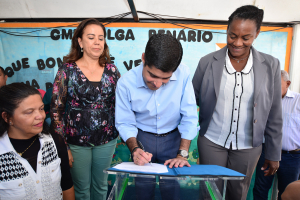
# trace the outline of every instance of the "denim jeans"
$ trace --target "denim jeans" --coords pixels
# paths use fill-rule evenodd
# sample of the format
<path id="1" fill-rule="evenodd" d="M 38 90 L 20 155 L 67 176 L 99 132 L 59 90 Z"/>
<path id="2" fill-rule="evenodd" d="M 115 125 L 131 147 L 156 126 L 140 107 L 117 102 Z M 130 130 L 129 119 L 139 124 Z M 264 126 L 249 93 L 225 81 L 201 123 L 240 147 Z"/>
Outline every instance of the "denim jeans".
<path id="1" fill-rule="evenodd" d="M 277 172 L 278 182 L 278 188 L 279 192 L 278 196 L 278 200 L 281 200 L 281 195 L 284 191 L 288 184 L 297 180 L 299 176 L 300 172 L 300 154 L 296 154 L 284 153 L 286 154 L 282 154 L 279 168 Z M 261 155 L 256 168 L 256 172 L 255 183 L 253 191 L 254 200 L 267 200 L 268 198 L 268 193 L 270 188 L 271 188 L 274 177 L 274 175 L 270 176 L 264 176 L 264 174 L 261 168 L 263 165 L 265 160 L 264 147 L 263 145 L 262 155 L 261 153 Z"/>
<path id="2" fill-rule="evenodd" d="M 158 137 L 140 130 L 138 132 L 137 138 L 143 145 L 146 151 L 152 153 L 153 156 L 151 161 L 154 163 L 159 163 L 163 164 L 168 159 L 176 158 L 179 148 L 181 140 L 181 136 L 178 130 L 172 133 L 171 133 L 164 137 Z M 135 178 L 135 186 L 137 198 L 139 200 L 150 200 L 154 199 L 155 193 L 156 182 L 155 178 Z M 180 187 L 179 183 L 175 180 L 169 180 L 159 179 L 159 187 L 162 199 L 165 200 L 175 200 L 180 198 Z"/>

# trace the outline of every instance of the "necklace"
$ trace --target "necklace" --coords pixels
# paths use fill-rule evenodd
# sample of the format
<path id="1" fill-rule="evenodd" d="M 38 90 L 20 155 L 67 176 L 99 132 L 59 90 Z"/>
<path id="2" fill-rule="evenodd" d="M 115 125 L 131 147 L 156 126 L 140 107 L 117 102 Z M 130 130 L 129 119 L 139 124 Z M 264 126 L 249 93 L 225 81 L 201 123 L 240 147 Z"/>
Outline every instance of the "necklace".
<path id="1" fill-rule="evenodd" d="M 22 156 L 32 145 L 36 140 L 38 138 L 36 135 L 36 137 L 32 143 L 22 152 L 21 153 L 17 152 L 21 157 L 22 157 Z"/>
<path id="2" fill-rule="evenodd" d="M 233 57 L 229 51 L 228 51 L 232 59 L 236 60 L 238 64 L 241 60 L 242 61 L 248 58 L 250 54 L 244 58 L 240 59 L 237 59 Z"/>

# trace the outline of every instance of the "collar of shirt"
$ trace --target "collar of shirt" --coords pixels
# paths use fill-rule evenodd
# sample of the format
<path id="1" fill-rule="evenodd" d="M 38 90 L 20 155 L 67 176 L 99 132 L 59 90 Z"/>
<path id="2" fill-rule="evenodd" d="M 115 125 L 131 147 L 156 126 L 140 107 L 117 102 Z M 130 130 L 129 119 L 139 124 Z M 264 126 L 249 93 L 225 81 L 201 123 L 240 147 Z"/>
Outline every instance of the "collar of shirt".
<path id="1" fill-rule="evenodd" d="M 137 75 L 137 85 L 138 89 L 140 87 L 148 88 L 143 78 L 142 72 L 143 70 L 143 63 L 141 63 L 138 67 L 137 65 L 138 70 Z M 171 78 L 170 76 L 170 81 L 176 81 L 177 79 L 177 77 L 175 73 L 177 71 L 173 72 Z"/>
<path id="2" fill-rule="evenodd" d="M 5 131 L 3 135 L 0 138 L 0 143 L 1 143 L 5 144 L 1 146 L 3 148 L 0 148 L 0 154 L 3 154 L 7 152 L 8 151 L 13 151 L 17 156 L 17 153 L 15 149 L 13 147 L 9 139 L 9 137 L 7 131 Z M 40 133 L 39 134 L 39 139 L 43 138 L 44 137 L 46 136 Z M 41 148 L 42 146 L 44 143 L 45 142 L 41 142 Z"/>
<path id="3" fill-rule="evenodd" d="M 284 99 L 286 97 L 290 98 L 294 98 L 295 96 L 292 91 L 291 92 L 288 88 L 286 95 L 285 94 Z"/>
<path id="4" fill-rule="evenodd" d="M 245 74 L 247 74 L 251 71 L 253 64 L 253 60 L 252 49 L 250 49 L 250 54 L 248 58 L 247 63 L 245 67 L 241 72 Z M 226 55 L 226 66 L 225 64 L 228 73 L 231 74 L 235 73 L 236 71 L 232 65 L 228 54 L 228 50 L 227 48 Z"/>

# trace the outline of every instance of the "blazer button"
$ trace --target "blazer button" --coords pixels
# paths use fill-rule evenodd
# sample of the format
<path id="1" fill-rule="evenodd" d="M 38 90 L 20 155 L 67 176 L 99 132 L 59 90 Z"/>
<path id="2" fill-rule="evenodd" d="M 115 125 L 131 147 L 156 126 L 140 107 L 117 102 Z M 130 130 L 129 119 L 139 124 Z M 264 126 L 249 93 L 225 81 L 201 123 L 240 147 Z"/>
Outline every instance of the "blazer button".
<path id="1" fill-rule="evenodd" d="M 255 119 L 254 122 L 255 123 L 258 121 Z"/>

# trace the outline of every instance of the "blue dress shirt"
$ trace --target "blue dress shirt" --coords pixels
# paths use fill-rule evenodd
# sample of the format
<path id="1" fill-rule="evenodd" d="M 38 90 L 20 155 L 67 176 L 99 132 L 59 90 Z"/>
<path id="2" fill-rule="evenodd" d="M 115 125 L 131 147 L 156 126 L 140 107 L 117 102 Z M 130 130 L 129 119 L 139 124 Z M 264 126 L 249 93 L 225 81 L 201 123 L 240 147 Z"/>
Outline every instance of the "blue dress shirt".
<path id="1" fill-rule="evenodd" d="M 181 134 L 181 138 L 191 140 L 197 135 L 197 121 L 198 123 L 197 109 L 193 87 L 190 79 L 190 75 L 188 67 L 181 64 L 178 68 L 172 75 L 168 83 L 162 86 L 156 91 L 149 89 L 145 83 L 142 75 L 143 63 L 137 67 L 131 70 L 122 76 L 117 83 L 116 94 L 115 119 L 115 123 L 120 135 L 124 141 L 131 137 L 136 137 L 138 132 L 137 128 L 147 132 L 162 134 L 166 133 L 178 127 L 179 131 Z"/>

